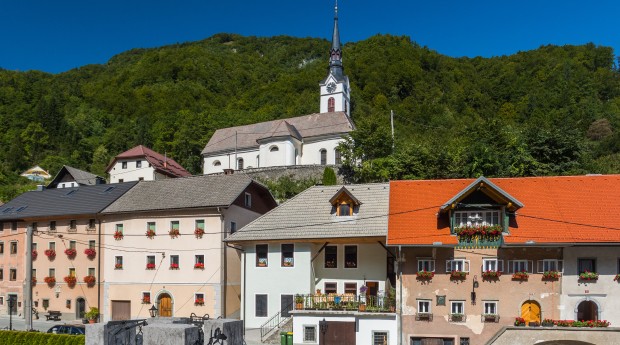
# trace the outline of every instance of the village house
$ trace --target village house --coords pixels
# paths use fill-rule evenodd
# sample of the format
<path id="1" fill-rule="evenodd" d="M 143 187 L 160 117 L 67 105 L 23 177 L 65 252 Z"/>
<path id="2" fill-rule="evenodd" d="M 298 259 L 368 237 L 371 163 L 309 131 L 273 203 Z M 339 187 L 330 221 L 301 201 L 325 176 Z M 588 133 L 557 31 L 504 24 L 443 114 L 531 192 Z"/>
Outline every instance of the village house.
<path id="1" fill-rule="evenodd" d="M 171 178 L 192 176 L 188 171 L 187 171 L 178 163 L 171 158 L 154 151 L 151 149 L 142 145 L 139 145 L 114 157 L 106 169 L 106 173 L 109 173 L 109 183 L 119 183 L 133 181 L 150 181 Z"/>
<path id="2" fill-rule="evenodd" d="M 232 175 L 202 176 L 140 182 L 135 187 L 104 210 L 103 235 L 107 256 L 102 264 L 105 273 L 102 312 L 104 321 L 149 317 L 149 308 L 155 307 L 159 317 L 189 317 L 192 312 L 201 316 L 207 314 L 211 317 L 239 317 L 241 290 L 239 253 L 233 249 L 226 247 L 222 241 L 227 236 L 276 206 L 276 202 L 266 187 L 240 172 Z"/>
<path id="3" fill-rule="evenodd" d="M 336 6 L 328 75 L 320 84 L 320 113 L 241 126 L 220 129 L 215 132 L 202 151 L 204 174 L 221 173 L 226 169 L 241 170 L 251 168 L 303 165 L 332 165 L 341 163 L 340 153 L 336 148 L 355 127 L 351 117 L 349 78 L 344 73 L 337 12 Z"/>
<path id="4" fill-rule="evenodd" d="M 617 299 L 611 298 L 618 284 L 614 280 L 618 271 L 620 234 L 617 230 L 620 214 L 616 208 L 620 194 L 620 175 L 605 176 L 544 177 L 402 181 L 391 181 L 390 186 L 390 210 L 387 245 L 397 247 L 399 260 L 398 305 L 401 316 L 399 328 L 405 343 L 422 344 L 441 339 L 444 344 L 480 344 L 486 342 L 503 327 L 518 324 L 539 325 L 547 320 L 606 320 L 620 324 Z M 597 274 L 598 279 L 581 276 L 587 271 Z"/>
<path id="5" fill-rule="evenodd" d="M 225 241 L 240 248 L 242 268 L 242 300 L 241 317 L 247 329 L 260 328 L 263 340 L 280 329 L 293 329 L 294 343 L 322 344 L 397 344 L 396 317 L 394 306 L 394 254 L 385 247 L 389 190 L 388 184 L 362 184 L 342 186 L 316 186 L 308 189 L 228 237 Z"/>
<path id="6" fill-rule="evenodd" d="M 65 165 L 64 165 L 52 180 L 47 186 L 47 188 L 60 188 L 77 187 L 87 185 L 106 184 L 105 178 L 99 176 L 88 172 Z"/>
<path id="7" fill-rule="evenodd" d="M 125 183 L 114 185 L 100 185 L 53 189 L 42 189 L 24 193 L 0 207 L 0 223 L 7 236 L 0 239 L 0 305 L 6 308 L 6 299 L 13 296 L 17 302 L 14 313 L 21 308 L 25 308 L 24 297 L 24 287 L 30 285 L 26 281 L 26 250 L 32 250 L 33 266 L 32 276 L 33 306 L 41 316 L 52 311 L 58 312 L 63 321 L 81 319 L 89 307 L 99 307 L 101 303 L 101 265 L 104 253 L 101 243 L 99 212 L 132 187 L 136 183 Z M 26 229 L 28 225 L 32 227 L 34 235 L 31 249 L 26 248 Z M 19 310 L 20 315 L 25 315 L 26 310 Z"/>

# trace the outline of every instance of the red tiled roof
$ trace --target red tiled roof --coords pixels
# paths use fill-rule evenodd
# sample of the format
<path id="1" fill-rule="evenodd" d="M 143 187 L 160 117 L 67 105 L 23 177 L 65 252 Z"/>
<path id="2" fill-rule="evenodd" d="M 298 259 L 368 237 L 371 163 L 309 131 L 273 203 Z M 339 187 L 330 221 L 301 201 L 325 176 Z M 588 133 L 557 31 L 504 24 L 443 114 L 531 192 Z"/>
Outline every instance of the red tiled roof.
<path id="1" fill-rule="evenodd" d="M 172 159 L 152 150 L 149 148 L 142 145 L 139 145 L 116 156 L 106 169 L 107 173 L 119 159 L 136 158 L 145 158 L 157 172 L 173 177 L 181 177 L 192 176 L 189 172 L 185 170 L 182 166 Z"/>
<path id="2" fill-rule="evenodd" d="M 538 243 L 620 243 L 620 175 L 595 175 L 589 176 L 507 178 L 489 178 L 490 181 L 523 203 L 524 207 L 517 211 L 516 224 L 510 226 L 510 234 L 503 237 L 506 244 L 517 244 L 532 241 Z M 390 198 L 388 228 L 388 245 L 431 245 L 435 242 L 440 242 L 444 245 L 457 245 L 457 238 L 450 235 L 450 228 L 446 220 L 437 216 L 441 205 L 472 183 L 475 179 L 456 179 L 452 180 L 435 180 L 391 181 L 390 186 Z"/>

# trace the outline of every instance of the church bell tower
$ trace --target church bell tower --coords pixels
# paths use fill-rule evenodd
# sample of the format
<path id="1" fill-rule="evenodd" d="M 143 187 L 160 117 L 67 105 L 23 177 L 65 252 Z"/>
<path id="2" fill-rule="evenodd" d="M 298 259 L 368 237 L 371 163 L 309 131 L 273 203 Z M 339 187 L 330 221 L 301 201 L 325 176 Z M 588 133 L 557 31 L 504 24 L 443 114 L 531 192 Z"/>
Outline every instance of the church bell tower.
<path id="1" fill-rule="evenodd" d="M 350 90 L 348 77 L 344 74 L 344 70 L 342 61 L 342 51 L 340 43 L 340 39 L 338 23 L 338 6 L 336 1 L 333 33 L 332 38 L 332 43 L 330 51 L 329 72 L 326 78 L 320 84 L 320 113 L 335 112 L 343 112 L 350 117 Z"/>

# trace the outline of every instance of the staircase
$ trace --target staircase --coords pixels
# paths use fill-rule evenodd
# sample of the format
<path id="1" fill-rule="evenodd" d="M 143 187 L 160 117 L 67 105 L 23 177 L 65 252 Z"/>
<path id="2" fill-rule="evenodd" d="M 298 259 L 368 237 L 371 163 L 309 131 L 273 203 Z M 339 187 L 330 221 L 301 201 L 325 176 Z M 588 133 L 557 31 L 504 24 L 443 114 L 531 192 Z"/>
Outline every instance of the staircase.
<path id="1" fill-rule="evenodd" d="M 288 312 L 288 311 L 292 310 L 293 305 L 292 303 L 284 308 L 273 316 L 266 322 L 260 327 L 261 333 L 261 342 L 266 343 L 279 343 L 279 335 L 280 331 L 292 331 L 292 318 Z M 287 315 L 282 315 L 284 311 Z"/>

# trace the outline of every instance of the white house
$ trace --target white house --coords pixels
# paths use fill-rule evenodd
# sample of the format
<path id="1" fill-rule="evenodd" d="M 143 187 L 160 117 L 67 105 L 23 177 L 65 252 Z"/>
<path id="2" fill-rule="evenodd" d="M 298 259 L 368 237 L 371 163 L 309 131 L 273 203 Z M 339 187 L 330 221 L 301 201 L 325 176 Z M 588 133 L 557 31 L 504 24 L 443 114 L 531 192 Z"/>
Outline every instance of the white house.
<path id="1" fill-rule="evenodd" d="M 51 182 L 48 184 L 47 188 L 68 188 L 89 185 L 105 184 L 106 182 L 104 178 L 94 174 L 78 169 L 65 165 L 64 165 Z"/>
<path id="2" fill-rule="evenodd" d="M 315 186 L 303 192 L 229 236 L 225 241 L 242 249 L 242 301 L 241 316 L 247 328 L 260 328 L 265 336 L 277 331 L 278 327 L 288 323 L 291 315 L 295 344 L 337 343 L 340 335 L 355 340 L 355 344 L 374 344 L 374 338 L 396 345 L 397 336 L 393 289 L 393 254 L 385 246 L 389 189 L 389 184 L 365 184 L 342 186 Z M 324 318 L 327 323 L 327 332 L 321 335 L 319 324 Z"/>
<path id="3" fill-rule="evenodd" d="M 110 175 L 110 183 L 119 183 L 133 181 L 149 181 L 170 178 L 191 176 L 192 175 L 174 160 L 151 149 L 142 145 L 139 145 L 116 156 L 111 162 L 106 169 L 106 173 Z"/>
<path id="4" fill-rule="evenodd" d="M 232 127 L 217 130 L 202 151 L 204 174 L 220 173 L 225 169 L 243 170 L 249 168 L 257 168 L 279 166 L 340 164 L 340 155 L 336 148 L 348 133 L 355 128 L 350 115 L 350 87 L 348 77 L 344 74 L 336 8 L 332 44 L 330 51 L 330 69 L 328 75 L 320 84 L 320 112 L 313 114 L 281 120 L 277 120 L 242 126 Z"/>

